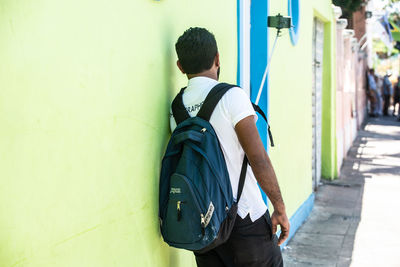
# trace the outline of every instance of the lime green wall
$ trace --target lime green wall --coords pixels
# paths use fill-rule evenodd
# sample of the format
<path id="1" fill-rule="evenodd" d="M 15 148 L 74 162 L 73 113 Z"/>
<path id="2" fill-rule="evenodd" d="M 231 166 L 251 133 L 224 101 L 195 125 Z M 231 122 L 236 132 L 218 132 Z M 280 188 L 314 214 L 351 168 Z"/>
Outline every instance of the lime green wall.
<path id="1" fill-rule="evenodd" d="M 320 13 L 319 10 L 314 9 L 314 16 L 316 17 L 325 23 L 324 32 L 324 44 L 323 67 L 323 77 L 322 100 L 322 143 L 321 174 L 324 179 L 333 179 L 337 177 L 338 173 L 336 161 L 336 82 L 336 21 L 333 14 L 333 10 L 330 6 L 329 12 L 327 9 L 324 13 Z"/>
<path id="2" fill-rule="evenodd" d="M 322 110 L 322 160 L 321 173 L 323 178 L 330 179 L 336 178 L 338 174 L 336 155 L 336 79 L 336 21 L 332 22 L 330 21 L 325 23 L 324 50 L 323 75 Z"/>
<path id="3" fill-rule="evenodd" d="M 285 30 L 279 40 L 271 65 L 269 95 L 269 113 L 276 146 L 270 149 L 271 158 L 273 162 L 287 207 L 288 215 L 292 216 L 299 207 L 309 196 L 312 192 L 312 107 L 312 65 L 313 20 L 315 15 L 329 24 L 333 19 L 331 1 L 327 0 L 310 0 L 301 2 L 300 33 L 298 44 L 294 47 L 291 42 L 289 33 Z M 330 50 L 325 50 L 324 61 L 324 70 L 323 99 L 323 121 L 323 134 L 325 134 L 325 128 L 330 128 L 333 122 L 329 121 L 327 126 L 325 120 L 327 113 L 334 112 L 332 105 L 327 106 L 326 102 L 334 101 L 325 95 L 334 89 L 329 73 L 334 63 L 331 47 L 334 43 L 329 41 L 325 44 Z M 287 14 L 287 1 L 270 1 L 270 15 Z M 270 30 L 270 48 L 274 39 L 275 30 Z M 324 136 L 323 143 L 323 155 L 324 161 L 326 156 L 326 145 Z M 326 28 L 325 34 L 330 36 L 332 32 L 330 28 Z"/>
<path id="4" fill-rule="evenodd" d="M 158 176 L 160 161 L 168 135 L 168 106 L 177 89 L 186 82 L 175 66 L 174 44 L 178 36 L 191 25 L 205 26 L 214 32 L 222 52 L 222 79 L 232 83 L 236 81 L 237 49 L 236 2 L 227 0 L 145 1 L 118 0 L 111 1 L 1 0 L 0 5 L 0 201 L 0 266 L 86 266 L 174 266 L 194 266 L 193 254 L 168 248 L 162 241 L 158 228 Z"/>

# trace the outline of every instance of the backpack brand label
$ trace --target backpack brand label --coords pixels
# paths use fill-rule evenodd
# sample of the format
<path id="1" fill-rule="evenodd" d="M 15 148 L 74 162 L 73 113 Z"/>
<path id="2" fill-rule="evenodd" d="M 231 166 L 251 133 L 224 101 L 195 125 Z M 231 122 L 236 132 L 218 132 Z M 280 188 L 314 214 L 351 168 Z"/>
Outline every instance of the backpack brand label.
<path id="1" fill-rule="evenodd" d="M 206 228 L 209 223 L 211 219 L 215 209 L 213 204 L 211 201 L 207 212 L 205 216 L 205 226 Z"/>
<path id="2" fill-rule="evenodd" d="M 170 194 L 181 194 L 181 188 L 177 188 L 171 187 Z"/>

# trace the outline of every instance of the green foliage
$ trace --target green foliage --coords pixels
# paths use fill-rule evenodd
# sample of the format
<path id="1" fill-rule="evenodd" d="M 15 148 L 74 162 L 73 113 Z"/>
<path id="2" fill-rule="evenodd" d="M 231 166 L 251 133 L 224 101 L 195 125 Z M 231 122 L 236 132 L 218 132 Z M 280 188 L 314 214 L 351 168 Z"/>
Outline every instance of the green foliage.
<path id="1" fill-rule="evenodd" d="M 382 41 L 378 39 L 374 39 L 373 42 L 373 49 L 376 53 L 380 60 L 381 59 L 386 59 L 390 57 L 394 56 L 400 53 L 400 51 L 395 48 L 394 47 L 389 55 L 389 51 L 387 47 Z"/>

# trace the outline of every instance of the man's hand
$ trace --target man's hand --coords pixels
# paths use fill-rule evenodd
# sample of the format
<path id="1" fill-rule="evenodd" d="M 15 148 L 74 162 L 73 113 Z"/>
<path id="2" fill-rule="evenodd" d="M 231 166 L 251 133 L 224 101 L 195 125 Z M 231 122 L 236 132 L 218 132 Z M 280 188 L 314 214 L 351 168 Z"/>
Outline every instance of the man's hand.
<path id="1" fill-rule="evenodd" d="M 278 241 L 278 246 L 282 245 L 287 238 L 289 237 L 290 225 L 289 221 L 285 212 L 279 213 L 281 212 L 274 211 L 271 216 L 272 227 L 272 231 L 275 235 L 277 231 L 277 226 L 280 225 L 281 229 L 281 233 L 279 238 Z"/>

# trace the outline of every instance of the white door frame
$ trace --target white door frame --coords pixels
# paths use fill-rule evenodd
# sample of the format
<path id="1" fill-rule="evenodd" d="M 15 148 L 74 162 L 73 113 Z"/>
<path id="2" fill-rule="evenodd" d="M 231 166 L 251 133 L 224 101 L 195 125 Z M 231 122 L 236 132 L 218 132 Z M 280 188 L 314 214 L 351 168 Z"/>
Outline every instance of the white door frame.
<path id="1" fill-rule="evenodd" d="M 321 159 L 322 127 L 321 129 L 322 121 L 322 94 L 323 72 L 324 36 L 324 23 L 316 18 L 314 18 L 313 41 L 313 79 L 312 102 L 313 139 L 312 142 L 313 147 L 312 152 L 312 169 L 313 189 L 316 190 L 317 189 L 321 179 Z"/>
<path id="2" fill-rule="evenodd" d="M 240 0 L 238 8 L 239 8 L 239 34 L 240 38 L 239 41 L 239 50 L 240 52 L 239 57 L 240 67 L 239 65 L 240 81 L 240 86 L 244 89 L 246 93 L 250 96 L 250 26 L 251 28 L 250 12 L 251 0 Z"/>

